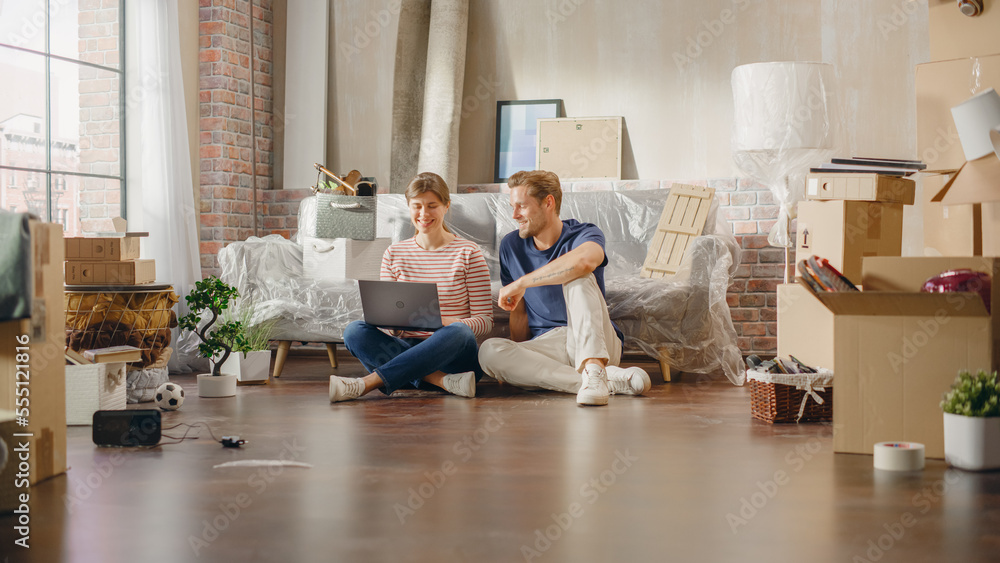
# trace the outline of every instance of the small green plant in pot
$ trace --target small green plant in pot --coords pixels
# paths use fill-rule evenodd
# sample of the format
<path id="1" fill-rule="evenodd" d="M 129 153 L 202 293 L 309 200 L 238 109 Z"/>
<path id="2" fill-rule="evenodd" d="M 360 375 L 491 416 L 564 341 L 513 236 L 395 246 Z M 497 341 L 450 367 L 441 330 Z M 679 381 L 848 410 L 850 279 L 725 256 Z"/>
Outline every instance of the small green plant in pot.
<path id="1" fill-rule="evenodd" d="M 276 323 L 275 319 L 263 320 L 259 319 L 258 311 L 255 303 L 249 300 L 238 300 L 222 317 L 227 322 L 237 321 L 242 328 L 239 338 L 228 342 L 233 348 L 234 354 L 221 368 L 223 372 L 235 374 L 240 385 L 249 384 L 264 384 L 268 383 L 271 354 L 269 343 Z"/>
<path id="2" fill-rule="evenodd" d="M 179 328 L 195 333 L 201 341 L 198 353 L 209 360 L 218 357 L 211 374 L 199 374 L 199 396 L 215 396 L 222 397 L 235 395 L 236 377 L 222 374 L 221 366 L 232 353 L 235 347 L 244 346 L 243 328 L 239 321 L 232 321 L 216 324 L 238 294 L 237 290 L 214 276 L 196 282 L 195 289 L 185 298 L 191 313 L 179 319 Z M 207 322 L 203 322 L 203 314 L 207 311 L 211 316 Z M 218 381 L 206 381 L 207 377 Z"/>
<path id="3" fill-rule="evenodd" d="M 981 370 L 973 376 L 968 370 L 960 372 L 949 391 L 945 395 L 940 405 L 944 413 L 945 460 L 955 467 L 971 470 L 987 470 L 1000 468 L 1000 384 L 996 372 L 990 374 Z"/>

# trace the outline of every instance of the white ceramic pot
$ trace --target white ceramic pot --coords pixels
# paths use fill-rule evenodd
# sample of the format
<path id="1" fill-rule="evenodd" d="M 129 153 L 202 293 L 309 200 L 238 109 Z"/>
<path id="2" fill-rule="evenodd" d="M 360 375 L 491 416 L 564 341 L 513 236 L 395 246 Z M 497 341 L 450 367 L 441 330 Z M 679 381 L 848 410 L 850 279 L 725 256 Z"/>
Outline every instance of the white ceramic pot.
<path id="1" fill-rule="evenodd" d="M 947 413 L 943 413 L 944 419 L 944 431 L 945 461 L 956 467 L 968 470 L 983 470 L 1000 469 L 1000 417 L 971 417 Z"/>
<path id="2" fill-rule="evenodd" d="M 224 397 L 230 397 L 235 395 L 237 384 L 237 376 L 229 374 L 227 375 L 214 376 L 210 373 L 205 374 L 198 374 L 197 378 L 198 386 L 198 396 L 203 397 L 215 398 Z"/>
<path id="3" fill-rule="evenodd" d="M 236 352 L 231 353 L 228 359 L 220 367 L 220 373 L 236 375 L 239 383 L 268 383 L 271 354 L 270 350 L 263 350 L 246 353 Z M 215 363 L 213 358 L 211 365 L 214 370 Z"/>

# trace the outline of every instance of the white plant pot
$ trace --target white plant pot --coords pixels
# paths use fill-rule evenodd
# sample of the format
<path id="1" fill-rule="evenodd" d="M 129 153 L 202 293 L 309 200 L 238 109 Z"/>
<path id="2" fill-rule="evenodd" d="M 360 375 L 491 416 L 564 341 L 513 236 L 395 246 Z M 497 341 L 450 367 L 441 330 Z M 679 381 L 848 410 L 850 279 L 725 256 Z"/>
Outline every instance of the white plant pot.
<path id="1" fill-rule="evenodd" d="M 217 398 L 234 396 L 236 392 L 237 382 L 236 375 L 229 374 L 227 375 L 214 376 L 210 373 L 205 374 L 198 374 L 197 378 L 198 386 L 198 395 L 202 397 Z"/>
<path id="2" fill-rule="evenodd" d="M 945 461 L 956 467 L 968 470 L 983 470 L 1000 469 L 1000 417 L 971 417 L 947 413 L 943 413 L 944 419 L 944 431 Z"/>
<path id="3" fill-rule="evenodd" d="M 271 352 L 267 350 L 246 353 L 236 352 L 231 353 L 228 359 L 220 366 L 220 373 L 236 375 L 238 383 L 267 383 L 269 375 Z M 213 370 L 215 363 L 214 359 L 210 362 Z"/>

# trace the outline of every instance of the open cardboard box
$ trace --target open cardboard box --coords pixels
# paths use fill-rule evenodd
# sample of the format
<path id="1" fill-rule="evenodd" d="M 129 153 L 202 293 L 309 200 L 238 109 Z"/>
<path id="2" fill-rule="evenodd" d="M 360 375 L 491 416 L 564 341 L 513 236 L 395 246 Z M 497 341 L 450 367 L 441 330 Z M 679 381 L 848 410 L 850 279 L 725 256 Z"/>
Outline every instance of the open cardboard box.
<path id="1" fill-rule="evenodd" d="M 967 162 L 950 110 L 973 95 L 970 89 L 974 84 L 977 93 L 992 87 L 1000 91 L 1000 54 L 919 64 L 916 68 L 917 113 L 917 146 L 919 157 L 926 162 L 931 172 L 943 175 L 939 177 L 931 175 L 925 180 L 925 190 L 929 190 L 931 196 L 924 206 L 925 251 L 947 255 L 1000 255 L 1000 161 L 993 155 Z"/>
<path id="2" fill-rule="evenodd" d="M 929 458 L 944 458 L 943 425 L 939 402 L 960 370 L 996 369 L 999 331 L 978 294 L 968 293 L 935 294 L 918 292 L 925 279 L 954 268 L 969 268 L 997 275 L 1000 271 L 1000 258 L 964 257 L 869 257 L 864 259 L 862 279 L 866 292 L 816 294 L 802 283 L 786 284 L 778 286 L 778 355 L 794 355 L 806 364 L 834 370 L 834 452 L 872 454 L 874 444 L 881 441 L 905 440 L 923 443 Z M 991 298 L 997 298 L 1000 286 L 993 286 Z"/>

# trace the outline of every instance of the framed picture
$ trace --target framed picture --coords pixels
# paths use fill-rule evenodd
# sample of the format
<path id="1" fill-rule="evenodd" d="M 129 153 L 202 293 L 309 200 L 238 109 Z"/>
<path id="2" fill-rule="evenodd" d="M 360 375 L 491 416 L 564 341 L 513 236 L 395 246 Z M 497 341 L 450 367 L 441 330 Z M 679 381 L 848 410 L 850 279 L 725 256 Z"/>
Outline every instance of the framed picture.
<path id="1" fill-rule="evenodd" d="M 561 99 L 537 100 L 497 101 L 494 183 L 504 183 L 509 176 L 518 171 L 534 169 L 536 164 L 537 119 L 563 117 L 563 104 Z"/>

